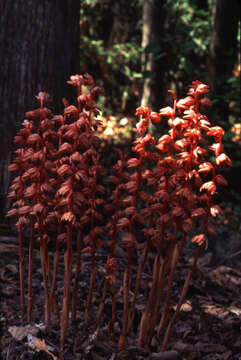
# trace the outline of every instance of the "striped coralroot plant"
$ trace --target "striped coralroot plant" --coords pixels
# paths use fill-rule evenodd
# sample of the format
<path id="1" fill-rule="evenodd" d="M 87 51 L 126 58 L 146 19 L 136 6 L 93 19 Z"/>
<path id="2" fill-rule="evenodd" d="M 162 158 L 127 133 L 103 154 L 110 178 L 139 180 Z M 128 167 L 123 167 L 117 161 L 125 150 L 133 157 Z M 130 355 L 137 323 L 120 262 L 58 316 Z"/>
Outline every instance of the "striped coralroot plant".
<path id="1" fill-rule="evenodd" d="M 144 270 L 147 264 L 152 266 L 152 281 L 138 328 L 138 346 L 149 346 L 155 331 L 163 338 L 161 349 L 165 349 L 174 323 L 187 293 L 190 281 L 195 270 L 201 247 L 208 247 L 208 236 L 217 233 L 211 219 L 223 214 L 221 208 L 212 201 L 218 187 L 228 185 L 225 179 L 217 169 L 232 165 L 222 146 L 223 129 L 218 126 L 212 126 L 208 118 L 200 112 L 203 107 L 212 105 L 207 95 L 209 87 L 196 80 L 190 85 L 187 97 L 178 100 L 174 92 L 169 90 L 174 106 L 164 108 L 157 112 L 152 112 L 147 105 L 138 108 L 135 115 L 140 117 L 134 129 L 136 136 L 132 146 L 132 157 L 122 153 L 109 176 L 101 164 L 100 140 L 95 136 L 95 130 L 101 123 L 98 118 L 99 112 L 96 102 L 102 90 L 94 85 L 90 74 L 71 76 L 68 83 L 77 88 L 77 105 L 71 105 L 64 99 L 63 115 L 55 115 L 45 106 L 51 97 L 42 91 L 38 96 L 40 108 L 27 112 L 22 128 L 14 139 L 19 148 L 9 170 L 17 174 L 11 185 L 10 197 L 15 200 L 7 216 L 16 216 L 19 236 L 19 264 L 22 319 L 25 313 L 24 258 L 24 242 L 29 235 L 28 288 L 28 321 L 32 322 L 32 277 L 34 273 L 34 254 L 39 245 L 40 250 L 45 299 L 45 324 L 51 327 L 51 313 L 61 307 L 60 328 L 60 339 L 62 351 L 66 341 L 69 319 L 77 320 L 78 296 L 78 286 L 81 279 L 82 252 L 90 254 L 89 283 L 85 306 L 85 325 L 89 324 L 93 310 L 93 293 L 100 275 L 98 270 L 101 265 L 104 270 L 103 286 L 100 294 L 97 315 L 97 329 L 101 327 L 107 297 L 111 298 L 111 318 L 109 322 L 110 335 L 114 337 L 114 324 L 117 320 L 117 311 L 122 312 L 122 325 L 118 343 L 119 350 L 125 346 L 127 335 L 133 328 L 133 320 L 137 312 L 138 296 L 142 287 Z M 192 266 L 187 274 L 174 314 L 170 317 L 170 310 L 176 269 L 181 258 L 185 244 L 189 239 L 197 246 Z M 157 140 L 147 131 L 150 123 L 156 124 L 165 120 L 171 129 Z M 62 305 L 57 297 L 57 278 L 59 262 L 64 260 L 64 282 Z M 120 267 L 115 254 L 117 244 L 123 247 L 126 258 L 121 260 L 125 267 Z M 123 309 L 117 309 L 117 299 L 123 292 Z M 100 250 L 105 253 L 104 263 L 100 264 L 97 255 Z M 133 274 L 133 265 L 137 260 L 137 274 Z M 49 248 L 53 249 L 53 264 L 49 252 Z M 122 283 L 117 292 L 114 283 Z M 149 261 L 149 253 L 153 261 Z"/>

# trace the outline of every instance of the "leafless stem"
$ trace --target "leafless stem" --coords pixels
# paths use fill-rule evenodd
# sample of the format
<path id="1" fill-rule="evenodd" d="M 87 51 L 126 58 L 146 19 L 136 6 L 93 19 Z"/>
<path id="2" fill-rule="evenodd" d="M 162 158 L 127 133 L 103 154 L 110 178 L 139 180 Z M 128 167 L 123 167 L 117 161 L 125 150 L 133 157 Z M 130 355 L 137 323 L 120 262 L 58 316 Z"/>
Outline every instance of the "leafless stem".
<path id="1" fill-rule="evenodd" d="M 175 312 L 172 317 L 170 321 L 166 330 L 165 334 L 161 348 L 161 351 L 164 351 L 168 341 L 172 328 L 173 325 L 179 313 L 181 307 L 185 298 L 186 294 L 188 290 L 191 278 L 195 270 L 200 251 L 200 247 L 198 246 L 196 250 L 196 252 L 193 263 L 192 267 L 189 272 L 186 278 L 181 295 L 180 299 L 179 299 Z"/>

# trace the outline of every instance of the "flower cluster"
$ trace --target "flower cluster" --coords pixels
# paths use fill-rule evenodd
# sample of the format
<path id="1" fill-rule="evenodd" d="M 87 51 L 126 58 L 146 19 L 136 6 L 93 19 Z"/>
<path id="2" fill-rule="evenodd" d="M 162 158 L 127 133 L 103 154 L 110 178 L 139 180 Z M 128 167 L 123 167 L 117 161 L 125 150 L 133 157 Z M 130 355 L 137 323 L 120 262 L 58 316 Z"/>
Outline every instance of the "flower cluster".
<path id="1" fill-rule="evenodd" d="M 88 251 L 90 255 L 90 278 L 85 310 L 85 324 L 89 321 L 94 287 L 98 270 L 97 251 L 104 246 L 107 251 L 104 267 L 103 290 L 98 309 L 97 329 L 100 325 L 107 296 L 112 297 L 112 315 L 109 328 L 112 336 L 116 319 L 116 295 L 112 285 L 122 276 L 123 304 L 123 321 L 118 345 L 119 349 L 124 347 L 127 334 L 132 328 L 144 269 L 150 252 L 152 252 L 152 282 L 140 323 L 138 344 L 147 347 L 151 342 L 156 326 L 159 335 L 165 330 L 162 345 L 164 351 L 173 325 L 185 297 L 202 246 L 207 248 L 209 235 L 215 235 L 216 231 L 210 219 L 223 214 L 221 208 L 212 201 L 219 186 L 227 186 L 227 180 L 216 170 L 233 164 L 222 147 L 223 128 L 212 126 L 207 117 L 201 113 L 200 108 L 212 105 L 208 97 L 209 87 L 198 81 L 193 81 L 185 98 L 178 100 L 174 91 L 169 91 L 174 105 L 163 108 L 158 112 L 152 112 L 147 105 L 137 108 L 136 115 L 140 117 L 134 129 L 136 137 L 132 145 L 132 158 L 120 153 L 111 175 L 107 177 L 108 188 L 102 185 L 107 173 L 100 164 L 99 140 L 94 132 L 101 123 L 98 118 L 99 110 L 95 102 L 103 91 L 94 85 L 93 78 L 88 74 L 71 76 L 69 84 L 77 88 L 77 105 L 70 105 L 65 98 L 63 115 L 55 115 L 45 106 L 50 100 L 49 94 L 42 92 L 36 97 L 40 103 L 40 108 L 28 112 L 15 141 L 19 148 L 9 171 L 17 173 L 13 181 L 9 195 L 14 201 L 8 215 L 17 217 L 17 226 L 19 233 L 20 280 L 22 318 L 25 310 L 24 267 L 23 240 L 25 229 L 30 228 L 28 272 L 28 321 L 32 321 L 32 280 L 35 249 L 39 243 L 45 294 L 45 321 L 48 326 L 51 321 L 51 313 L 58 308 L 56 281 L 61 254 L 64 253 L 64 289 L 61 318 L 61 346 L 63 350 L 70 314 L 70 300 L 72 300 L 72 320 L 76 319 L 79 281 L 81 276 L 81 254 Z M 171 295 L 175 271 L 186 241 L 190 238 L 197 247 L 192 267 L 188 273 L 173 316 L 169 315 Z M 156 140 L 148 131 L 149 123 L 157 124 L 164 120 L 170 127 L 169 131 Z M 117 243 L 123 247 L 126 254 L 124 274 L 120 270 L 115 254 Z M 138 265 L 136 277 L 134 285 L 132 278 L 133 257 L 137 254 Z M 49 247 L 54 250 L 53 266 L 48 253 Z M 163 306 L 161 317 L 159 311 L 162 302 Z M 72 276 L 74 260 L 75 270 Z"/>
<path id="2" fill-rule="evenodd" d="M 50 323 L 52 310 L 56 307 L 56 280 L 60 253 L 63 248 L 66 252 L 63 307 L 61 323 L 61 344 L 64 345 L 69 315 L 70 291 L 72 272 L 72 247 L 73 239 L 77 238 L 78 248 L 77 261 L 72 301 L 72 319 L 76 317 L 76 308 L 78 284 L 80 276 L 81 251 L 90 251 L 92 260 L 89 296 L 86 318 L 90 308 L 96 271 L 95 256 L 96 249 L 101 245 L 101 236 L 103 232 L 103 228 L 97 225 L 103 220 L 101 207 L 104 201 L 103 196 L 105 190 L 100 181 L 105 172 L 99 162 L 99 155 L 98 151 L 99 139 L 94 135 L 95 129 L 102 123 L 95 117 L 100 113 L 96 104 L 97 96 L 103 91 L 98 87 L 92 87 L 88 93 L 82 93 L 82 86 L 88 86 L 93 84 L 93 78 L 88 74 L 71 76 L 69 83 L 78 89 L 77 107 L 70 104 L 64 99 L 65 108 L 62 115 L 54 115 L 44 104 L 49 101 L 50 97 L 47 93 L 41 92 L 36 97 L 40 103 L 40 108 L 27 112 L 22 128 L 14 140 L 21 147 L 17 150 L 13 164 L 9 166 L 9 171 L 20 173 L 13 181 L 9 196 L 15 200 L 7 215 L 18 217 L 17 225 L 19 230 L 20 248 L 21 301 L 22 316 L 24 316 L 25 301 L 24 292 L 24 270 L 22 245 L 24 228 L 30 225 L 31 235 L 29 246 L 28 321 L 32 319 L 32 277 L 34 258 L 35 237 L 37 235 L 40 246 L 43 277 L 45 290 L 45 316 L 46 326 Z M 55 247 L 53 269 L 50 268 L 50 262 L 48 251 L 49 246 Z M 83 236 L 83 229 L 88 229 L 88 235 Z"/>

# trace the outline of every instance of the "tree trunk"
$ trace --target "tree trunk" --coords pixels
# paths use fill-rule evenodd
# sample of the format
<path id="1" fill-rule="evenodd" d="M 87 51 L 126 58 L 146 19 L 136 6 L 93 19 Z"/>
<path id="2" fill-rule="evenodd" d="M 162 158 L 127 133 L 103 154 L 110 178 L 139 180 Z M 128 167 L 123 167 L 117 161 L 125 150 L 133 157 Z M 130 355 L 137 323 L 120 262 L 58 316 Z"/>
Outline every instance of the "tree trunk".
<path id="1" fill-rule="evenodd" d="M 0 148 L 0 215 L 5 213 L 7 205 L 6 196 L 8 191 L 9 179 L 7 168 L 11 159 L 11 152 L 13 148 L 13 138 L 23 121 L 25 112 L 36 106 L 35 96 L 40 91 L 46 91 L 52 94 L 54 110 L 58 112 L 61 107 L 61 98 L 70 96 L 71 87 L 65 83 L 69 76 L 79 71 L 79 22 L 80 0 L 68 0 L 56 1 L 41 0 L 37 1 L 29 0 L 6 0 L 0 2 L 0 25 L 1 29 L 0 36 L 0 50 L 1 54 L 0 73 L 0 107 L 1 111 L 0 124 L 1 141 Z"/>
<path id="2" fill-rule="evenodd" d="M 240 5 L 239 0 L 214 0 L 213 3 L 214 23 L 211 37 L 211 41 L 209 51 L 208 66 L 210 78 L 210 84 L 212 89 L 220 100 L 216 102 L 215 109 L 218 116 L 224 119 L 228 117 L 228 104 L 224 104 L 222 97 L 225 93 L 228 94 L 228 89 L 227 82 L 228 78 L 232 76 L 232 72 L 234 68 L 237 57 L 237 43 L 238 23 L 240 19 Z"/>
<path id="3" fill-rule="evenodd" d="M 166 0 L 145 0 L 143 4 L 142 19 L 143 23 L 142 42 L 143 55 L 142 56 L 142 71 L 144 74 L 143 88 L 141 102 L 142 105 L 147 104 L 155 111 L 159 110 L 162 94 L 162 79 L 164 71 L 163 60 L 161 56 L 161 39 L 163 35 L 164 23 L 166 13 L 164 7 Z"/>

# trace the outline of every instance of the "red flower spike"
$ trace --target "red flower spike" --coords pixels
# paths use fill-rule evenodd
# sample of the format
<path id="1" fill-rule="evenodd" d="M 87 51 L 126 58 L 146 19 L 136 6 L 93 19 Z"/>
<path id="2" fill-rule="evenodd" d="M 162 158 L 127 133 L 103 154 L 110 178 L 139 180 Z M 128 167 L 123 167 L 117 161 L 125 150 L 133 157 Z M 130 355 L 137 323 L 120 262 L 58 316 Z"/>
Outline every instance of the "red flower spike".
<path id="1" fill-rule="evenodd" d="M 206 211 L 202 208 L 196 208 L 196 209 L 192 211 L 191 216 L 192 217 L 197 217 L 204 216 L 206 215 Z"/>
<path id="2" fill-rule="evenodd" d="M 220 142 L 216 143 L 215 143 L 210 146 L 209 147 L 210 150 L 214 151 L 216 157 L 222 152 L 223 152 L 222 146 Z"/>
<path id="3" fill-rule="evenodd" d="M 125 227 L 130 225 L 130 222 L 128 218 L 123 218 L 119 219 L 117 226 L 120 227 Z"/>
<path id="4" fill-rule="evenodd" d="M 192 105 L 196 102 L 195 101 L 193 97 L 192 96 L 188 96 L 183 99 L 180 99 L 177 103 L 177 105 L 176 103 L 177 108 L 182 109 L 187 109 Z"/>
<path id="5" fill-rule="evenodd" d="M 94 83 L 94 79 L 93 78 L 90 74 L 86 73 L 83 75 L 84 80 L 84 84 L 87 85 L 92 85 Z"/>
<path id="6" fill-rule="evenodd" d="M 212 102 L 211 101 L 208 97 L 205 97 L 201 99 L 200 102 L 203 106 L 207 107 L 211 107 L 212 106 Z"/>
<path id="7" fill-rule="evenodd" d="M 14 209 L 16 208 L 9 210 L 6 215 L 6 217 L 17 216 L 19 213 L 18 209 Z"/>
<path id="8" fill-rule="evenodd" d="M 164 134 L 166 135 L 164 135 L 158 139 L 158 144 L 169 144 L 172 140 L 172 138 L 168 135 Z"/>
<path id="9" fill-rule="evenodd" d="M 175 207 L 172 211 L 172 215 L 176 217 L 179 217 L 183 215 L 184 213 L 184 211 L 182 207 Z"/>
<path id="10" fill-rule="evenodd" d="M 197 243 L 198 246 L 200 246 L 204 243 L 206 244 L 205 249 L 209 248 L 208 247 L 208 241 L 206 236 L 204 235 L 206 234 L 201 234 L 194 236 L 191 241 L 194 243 Z"/>
<path id="11" fill-rule="evenodd" d="M 184 123 L 185 125 L 185 120 L 182 119 L 178 117 L 177 117 L 173 120 L 172 125 L 175 126 L 177 128 L 183 128 Z"/>
<path id="12" fill-rule="evenodd" d="M 41 105 L 42 107 L 44 103 L 51 102 L 52 99 L 51 98 L 50 94 L 46 92 L 38 92 L 40 93 L 36 96 L 34 97 L 37 99 L 38 99 Z"/>
<path id="13" fill-rule="evenodd" d="M 198 160 L 199 156 L 206 156 L 208 154 L 207 150 L 202 148 L 199 146 L 197 146 L 193 151 L 193 153 L 196 159 L 197 158 Z"/>
<path id="14" fill-rule="evenodd" d="M 198 85 L 196 89 L 196 93 L 201 94 L 207 93 L 211 90 L 209 90 L 209 86 L 204 84 L 199 84 L 201 85 Z"/>
<path id="15" fill-rule="evenodd" d="M 65 221 L 70 223 L 75 224 L 76 218 L 74 214 L 70 211 L 65 213 L 64 213 L 61 218 L 61 221 Z"/>
<path id="16" fill-rule="evenodd" d="M 207 119 L 203 118 L 205 119 L 201 119 L 199 122 L 199 126 L 200 124 L 201 129 L 207 130 L 211 129 L 209 128 L 210 124 L 210 123 Z"/>
<path id="17" fill-rule="evenodd" d="M 198 172 L 208 173 L 208 172 L 212 171 L 214 167 L 213 166 L 210 162 L 206 162 L 204 163 L 203 163 L 199 165 L 199 169 Z"/>
<path id="18" fill-rule="evenodd" d="M 155 112 L 151 112 L 150 116 L 149 117 L 152 123 L 155 124 L 160 122 L 161 121 L 161 117 L 159 113 Z"/>
<path id="19" fill-rule="evenodd" d="M 160 115 L 162 116 L 173 117 L 175 115 L 174 110 L 170 107 L 169 106 L 161 109 L 160 110 Z"/>
<path id="20" fill-rule="evenodd" d="M 151 113 L 149 107 L 147 105 L 143 105 L 143 106 L 137 108 L 136 111 L 135 115 L 138 116 L 142 116 L 146 118 L 148 118 L 149 117 Z"/>
<path id="21" fill-rule="evenodd" d="M 209 91 L 209 86 L 204 84 L 197 80 L 195 80 L 195 82 L 194 80 L 190 86 L 189 84 L 190 91 L 189 89 L 188 95 L 193 95 L 198 94 L 198 95 L 209 92 L 210 90 Z"/>
<path id="22" fill-rule="evenodd" d="M 37 142 L 40 142 L 41 141 L 41 137 L 37 134 L 33 134 L 29 135 L 29 136 L 27 140 L 28 145 L 29 144 L 33 144 Z"/>
<path id="23" fill-rule="evenodd" d="M 217 137 L 217 138 L 222 137 L 225 133 L 225 132 L 222 128 L 218 126 L 213 126 L 215 127 L 211 127 L 207 133 L 207 135 Z"/>
<path id="24" fill-rule="evenodd" d="M 225 165 L 232 166 L 232 162 L 228 156 L 224 153 L 220 154 L 216 159 L 216 164 L 219 166 L 224 167 Z"/>
<path id="25" fill-rule="evenodd" d="M 127 165 L 128 168 L 135 168 L 139 166 L 140 164 L 140 160 L 136 158 L 132 158 L 128 160 Z"/>
<path id="26" fill-rule="evenodd" d="M 105 266 L 106 274 L 106 278 L 111 284 L 115 282 L 118 271 L 118 262 L 116 258 L 109 258 Z"/>
<path id="27" fill-rule="evenodd" d="M 184 114 L 183 119 L 194 120 L 196 120 L 197 116 L 197 113 L 193 110 L 187 110 L 183 112 L 185 113 Z"/>
<path id="28" fill-rule="evenodd" d="M 35 204 L 32 208 L 32 212 L 31 213 L 35 215 L 37 215 L 35 214 L 39 215 L 43 212 L 44 208 L 43 204 L 39 203 Z"/>
<path id="29" fill-rule="evenodd" d="M 88 98 L 87 99 L 87 94 L 82 94 L 80 95 L 79 95 L 77 99 L 79 104 L 80 103 L 83 105 L 87 102 Z"/>
<path id="30" fill-rule="evenodd" d="M 226 179 L 220 174 L 219 174 L 215 176 L 215 182 L 219 185 L 224 186 L 228 186 L 228 183 Z"/>
<path id="31" fill-rule="evenodd" d="M 181 151 L 185 150 L 185 149 L 188 145 L 189 143 L 187 139 L 184 138 L 176 141 L 174 146 L 177 151 Z"/>
<path id="32" fill-rule="evenodd" d="M 220 142 L 225 130 L 217 126 L 212 128 L 206 116 L 199 113 L 199 105 L 210 106 L 212 102 L 204 95 L 209 91 L 209 87 L 197 80 L 190 85 L 188 95 L 178 101 L 174 91 L 169 91 L 174 101 L 174 107 L 163 107 L 159 113 L 151 111 L 147 105 L 139 107 L 136 111 L 136 115 L 141 117 L 133 130 L 139 134 L 133 144 L 132 150 L 137 154 L 130 159 L 120 155 L 121 160 L 117 164 L 113 175 L 109 177 L 110 189 L 109 203 L 106 204 L 105 189 L 100 183 L 103 173 L 100 169 L 97 147 L 99 143 L 92 131 L 101 123 L 95 117 L 99 112 L 95 102 L 101 92 L 101 88 L 95 87 L 82 93 L 82 85 L 87 86 L 93 84 L 93 78 L 88 74 L 71 76 L 69 83 L 78 88 L 78 106 L 71 105 L 64 99 L 64 115 L 54 116 L 48 108 L 43 108 L 46 95 L 42 92 L 37 97 L 41 104 L 41 108 L 27 113 L 28 120 L 24 121 L 15 141 L 21 148 L 16 153 L 16 158 L 8 170 L 18 173 L 11 186 L 11 196 L 14 202 L 8 216 L 17 216 L 21 241 L 22 235 L 22 226 L 31 224 L 34 236 L 38 236 L 42 246 L 51 240 L 48 234 L 56 234 L 57 246 L 64 244 L 66 253 L 65 264 L 64 294 L 61 324 L 61 346 L 63 350 L 69 314 L 68 305 L 72 275 L 72 252 L 77 250 L 72 245 L 72 235 L 78 235 L 78 253 L 75 271 L 75 282 L 72 300 L 76 300 L 81 258 L 81 253 L 87 251 L 91 254 L 90 277 L 86 316 L 87 325 L 98 266 L 97 249 L 102 245 L 103 230 L 107 229 L 109 237 L 105 243 L 110 250 L 105 267 L 105 283 L 101 302 L 103 307 L 110 284 L 115 281 L 117 270 L 117 261 L 113 258 L 115 242 L 120 240 L 128 249 L 125 273 L 123 279 L 124 311 L 120 349 L 123 345 L 127 334 L 131 329 L 136 300 L 145 263 L 150 247 L 154 246 L 156 252 L 153 270 L 153 282 L 146 308 L 141 321 L 139 342 L 140 346 L 148 346 L 152 338 L 158 314 L 154 313 L 165 285 L 167 292 L 163 314 L 168 318 L 170 294 L 173 283 L 173 275 L 188 232 L 192 231 L 199 221 L 203 224 L 200 234 L 193 237 L 192 241 L 199 246 L 209 243 L 204 233 L 215 234 L 215 229 L 208 221 L 208 217 L 222 215 L 222 210 L 216 205 L 212 205 L 212 196 L 219 185 L 226 186 L 227 182 L 222 175 L 216 175 L 217 166 L 233 165 L 224 151 Z M 154 124 L 160 123 L 162 115 L 166 117 L 171 128 L 166 135 L 161 136 L 155 149 L 155 140 L 148 132 L 149 119 Z M 143 255 L 139 260 L 134 296 L 129 298 L 132 281 L 131 273 L 132 263 L 132 248 L 139 254 L 142 249 Z M 173 317 L 175 319 L 184 297 L 199 254 L 198 248 L 193 263 Z M 158 280 L 163 278 L 165 268 L 159 269 L 159 258 L 164 255 L 164 264 L 171 262 L 171 270 L 167 286 Z M 46 310 L 51 307 L 47 302 L 55 293 L 48 294 L 48 271 L 47 258 L 43 268 L 46 293 Z M 216 165 L 207 162 L 207 147 L 216 155 Z M 161 350 L 165 348 L 173 320 L 171 319 L 170 326 L 163 325 L 162 330 L 167 328 Z M 110 215 L 109 223 L 105 224 L 101 211 L 102 205 Z M 214 136 L 214 144 L 208 147 L 205 141 L 205 135 Z M 115 296 L 113 296 L 111 328 L 115 321 Z M 140 230 L 145 238 L 136 239 L 133 234 L 137 234 Z M 200 174 L 209 175 L 209 181 L 204 183 Z M 166 242 L 168 248 L 162 253 L 162 241 Z M 72 306 L 72 315 L 75 319 L 73 301 Z M 48 252 L 48 248 L 43 248 L 43 254 Z M 58 257 L 59 247 L 55 246 Z M 57 231 L 56 225 L 60 225 Z"/>
<path id="33" fill-rule="evenodd" d="M 82 75 L 79 75 L 78 74 L 70 76 L 70 80 L 68 81 L 67 82 L 67 83 L 72 85 L 75 86 L 79 87 L 84 84 L 84 80 Z"/>
<path id="34" fill-rule="evenodd" d="M 210 181 L 205 183 L 200 187 L 200 191 L 204 190 L 208 190 L 206 191 L 211 195 L 213 195 L 214 194 L 216 190 L 216 186 L 214 182 L 212 181 Z"/>
<path id="35" fill-rule="evenodd" d="M 176 100 L 177 98 L 175 91 L 171 90 L 168 90 L 168 93 L 170 93 L 173 99 Z"/>
<path id="36" fill-rule="evenodd" d="M 216 217 L 218 215 L 224 216 L 224 214 L 221 208 L 217 205 L 214 205 L 210 207 L 210 214 L 214 217 Z"/>
<path id="37" fill-rule="evenodd" d="M 71 105 L 67 107 L 64 110 L 64 115 L 71 116 L 77 116 L 79 112 L 77 107 L 73 105 Z"/>

